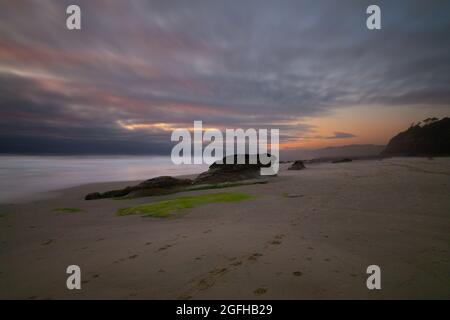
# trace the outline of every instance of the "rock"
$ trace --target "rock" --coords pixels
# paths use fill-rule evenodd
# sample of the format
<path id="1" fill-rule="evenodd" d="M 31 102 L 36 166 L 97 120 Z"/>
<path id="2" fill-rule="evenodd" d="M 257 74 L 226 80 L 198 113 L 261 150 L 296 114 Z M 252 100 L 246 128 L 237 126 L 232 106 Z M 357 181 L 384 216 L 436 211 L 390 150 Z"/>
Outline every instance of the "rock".
<path id="1" fill-rule="evenodd" d="M 100 199 L 102 198 L 100 193 L 99 192 L 95 192 L 93 193 L 89 193 L 89 194 L 85 196 L 85 200 L 95 200 Z"/>
<path id="2" fill-rule="evenodd" d="M 192 180 L 188 179 L 181 179 L 175 178 L 168 176 L 161 176 L 159 177 L 153 178 L 145 181 L 139 184 L 137 187 L 144 188 L 169 188 L 177 186 L 188 185 L 192 184 Z"/>
<path id="3" fill-rule="evenodd" d="M 132 191 L 134 190 L 134 188 L 129 186 L 125 188 L 124 189 L 108 191 L 101 194 L 102 197 L 105 198 L 109 198 L 126 196 L 128 194 Z"/>
<path id="4" fill-rule="evenodd" d="M 289 170 L 302 170 L 306 168 L 304 165 L 303 161 L 299 160 L 295 161 L 288 169 Z"/>
<path id="5" fill-rule="evenodd" d="M 123 189 L 109 191 L 102 193 L 97 192 L 91 193 L 85 196 L 85 200 L 93 200 L 107 198 L 124 197 L 122 196 L 133 197 L 141 197 L 146 196 L 163 195 L 188 190 L 192 187 L 197 187 L 203 184 L 207 185 L 220 183 L 233 182 L 244 180 L 257 179 L 261 178 L 260 171 L 261 167 L 270 167 L 270 163 L 266 165 L 262 164 L 259 155 L 251 156 L 247 154 L 245 157 L 245 164 L 237 164 L 237 155 L 234 155 L 234 164 L 226 164 L 226 157 L 220 162 L 216 162 L 211 165 L 207 171 L 202 173 L 193 181 L 189 179 L 180 179 L 168 176 L 161 176 L 144 181 L 135 186 L 129 186 Z M 249 163 L 251 157 L 255 157 L 255 163 Z"/>
<path id="6" fill-rule="evenodd" d="M 202 173 L 194 180 L 194 184 L 215 183 L 231 182 L 236 181 L 261 178 L 260 169 L 263 167 L 270 167 L 270 163 L 265 165 L 260 162 L 260 156 L 245 154 L 245 164 L 237 164 L 237 155 L 234 155 L 233 164 L 226 164 L 227 156 L 220 161 L 217 161 L 211 165 L 207 171 Z M 249 163 L 251 158 L 256 163 Z"/>
<path id="7" fill-rule="evenodd" d="M 440 120 L 436 118 L 430 118 L 416 124 L 412 124 L 410 128 L 398 134 L 391 139 L 386 147 L 381 154 L 383 156 L 446 156 L 450 155 L 450 118 L 447 117 Z"/>
<path id="8" fill-rule="evenodd" d="M 120 197 L 127 196 L 146 196 L 167 194 L 179 191 L 180 188 L 192 184 L 192 180 L 188 179 L 179 179 L 168 176 L 162 176 L 154 178 L 145 181 L 135 186 L 129 186 L 123 189 L 117 190 L 113 190 L 102 193 L 97 192 L 91 193 L 85 196 L 85 200 L 94 200 L 99 199 Z"/>
<path id="9" fill-rule="evenodd" d="M 341 158 L 343 159 L 338 159 L 331 162 L 334 163 L 340 163 L 351 162 L 352 160 L 353 159 L 345 158 Z"/>

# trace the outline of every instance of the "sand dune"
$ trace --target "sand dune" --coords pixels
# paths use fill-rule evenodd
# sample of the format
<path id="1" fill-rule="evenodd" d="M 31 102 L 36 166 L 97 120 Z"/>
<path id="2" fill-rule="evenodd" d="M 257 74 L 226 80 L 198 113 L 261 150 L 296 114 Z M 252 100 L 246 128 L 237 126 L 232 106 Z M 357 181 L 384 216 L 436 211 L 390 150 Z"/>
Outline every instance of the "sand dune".
<path id="1" fill-rule="evenodd" d="M 0 206 L 0 298 L 37 299 L 206 299 L 292 299 L 315 298 L 323 299 L 344 298 L 370 299 L 393 298 L 450 298 L 448 275 L 450 268 L 450 158 L 394 158 L 381 161 L 375 160 L 336 164 L 325 163 L 310 165 L 303 171 L 288 171 L 284 164 L 278 176 L 267 184 L 234 187 L 226 189 L 189 192 L 167 196 L 124 200 L 110 200 L 83 201 L 84 194 L 126 186 L 130 182 L 87 185 L 49 194 L 47 198 L 27 203 Z M 114 215 L 117 209 L 131 205 L 195 194 L 224 192 L 237 191 L 255 195 L 256 199 L 235 203 L 208 204 L 187 210 L 175 218 L 163 219 Z M 72 264 L 80 265 L 82 272 L 82 290 L 69 291 L 66 287 L 66 267 Z M 366 286 L 366 267 L 373 264 L 380 265 L 382 272 L 382 290 L 369 291 Z M 79 208 L 81 212 L 54 212 L 54 208 Z"/>

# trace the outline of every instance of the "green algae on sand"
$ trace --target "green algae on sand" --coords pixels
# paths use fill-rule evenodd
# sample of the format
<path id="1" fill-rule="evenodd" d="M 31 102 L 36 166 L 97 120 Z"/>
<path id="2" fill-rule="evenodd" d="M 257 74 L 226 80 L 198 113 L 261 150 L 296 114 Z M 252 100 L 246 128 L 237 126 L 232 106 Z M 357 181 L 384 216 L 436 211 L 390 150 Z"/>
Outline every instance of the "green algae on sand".
<path id="1" fill-rule="evenodd" d="M 126 208 L 119 209 L 116 213 L 117 215 L 122 216 L 135 214 L 139 214 L 143 216 L 164 218 L 172 216 L 180 211 L 202 205 L 211 203 L 215 203 L 238 202 L 255 198 L 254 196 L 244 193 L 231 192 L 227 193 L 218 193 L 189 196 L 154 202 L 147 204 L 143 204 Z"/>

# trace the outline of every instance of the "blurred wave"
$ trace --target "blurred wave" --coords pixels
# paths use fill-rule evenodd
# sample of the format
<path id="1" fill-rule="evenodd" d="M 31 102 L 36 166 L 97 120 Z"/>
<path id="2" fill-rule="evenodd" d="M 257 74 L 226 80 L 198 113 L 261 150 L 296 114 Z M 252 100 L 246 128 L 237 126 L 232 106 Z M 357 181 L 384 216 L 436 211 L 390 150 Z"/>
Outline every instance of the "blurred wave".
<path id="1" fill-rule="evenodd" d="M 0 202 L 12 201 L 39 193 L 90 183 L 100 182 L 136 180 L 143 180 L 157 176 L 166 175 L 172 176 L 198 173 L 206 169 L 208 165 L 191 165 L 177 166 L 172 163 L 170 157 L 140 156 L 25 156 L 0 156 Z"/>

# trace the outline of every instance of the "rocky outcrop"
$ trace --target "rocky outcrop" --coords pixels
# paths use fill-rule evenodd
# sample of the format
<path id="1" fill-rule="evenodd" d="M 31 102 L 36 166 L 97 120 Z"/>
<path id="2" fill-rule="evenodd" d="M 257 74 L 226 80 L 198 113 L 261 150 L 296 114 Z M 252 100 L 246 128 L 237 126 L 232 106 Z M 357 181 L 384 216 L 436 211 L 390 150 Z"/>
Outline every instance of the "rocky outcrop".
<path id="1" fill-rule="evenodd" d="M 295 161 L 289 168 L 288 166 L 288 170 L 302 170 L 306 168 L 304 165 L 303 161 L 299 160 Z"/>
<path id="2" fill-rule="evenodd" d="M 147 180 L 135 186 L 129 186 L 123 189 L 107 191 L 102 193 L 98 192 L 91 193 L 85 196 L 85 200 L 92 200 L 108 198 L 127 197 L 139 197 L 161 195 L 190 190 L 195 190 L 199 188 L 212 188 L 218 186 L 213 184 L 220 184 L 246 180 L 256 179 L 260 179 L 260 169 L 263 167 L 270 167 L 270 163 L 267 165 L 262 164 L 259 156 L 243 155 L 245 162 L 244 164 L 237 164 L 237 155 L 234 155 L 233 163 L 227 164 L 227 158 L 223 158 L 223 160 L 213 163 L 206 172 L 200 174 L 195 180 L 174 178 L 169 176 L 162 176 Z M 251 158 L 256 163 L 250 163 Z M 251 184 L 258 184 L 254 180 Z M 227 185 L 221 185 L 218 187 L 224 187 Z"/>
<path id="3" fill-rule="evenodd" d="M 145 181 L 135 186 L 129 186 L 123 189 L 109 191 L 102 193 L 97 192 L 86 195 L 85 200 L 93 200 L 107 198 L 111 198 L 129 196 L 133 197 L 142 196 L 160 195 L 165 194 L 176 192 L 182 188 L 188 186 L 192 184 L 192 180 L 188 179 L 181 179 L 175 178 L 168 176 L 162 176 L 154 178 Z"/>
<path id="4" fill-rule="evenodd" d="M 217 161 L 211 165 L 207 171 L 202 173 L 194 180 L 194 184 L 204 184 L 229 182 L 252 179 L 256 179 L 260 177 L 260 169 L 263 167 L 270 167 L 270 164 L 266 165 L 261 163 L 260 156 L 246 154 L 241 156 L 245 157 L 245 164 L 237 164 L 237 155 L 234 155 L 229 164 L 227 164 L 227 156 L 220 161 Z M 250 158 L 256 163 L 250 163 Z"/>
<path id="5" fill-rule="evenodd" d="M 416 124 L 411 125 L 411 127 L 405 131 L 398 134 L 391 139 L 386 147 L 381 154 L 383 156 L 450 156 L 450 118 L 447 117 L 440 120 L 436 118 L 430 118 Z"/>

